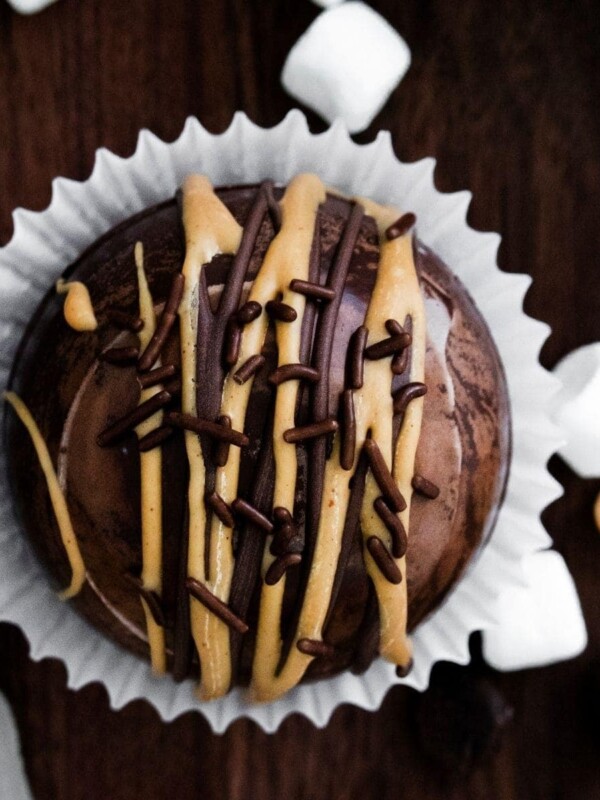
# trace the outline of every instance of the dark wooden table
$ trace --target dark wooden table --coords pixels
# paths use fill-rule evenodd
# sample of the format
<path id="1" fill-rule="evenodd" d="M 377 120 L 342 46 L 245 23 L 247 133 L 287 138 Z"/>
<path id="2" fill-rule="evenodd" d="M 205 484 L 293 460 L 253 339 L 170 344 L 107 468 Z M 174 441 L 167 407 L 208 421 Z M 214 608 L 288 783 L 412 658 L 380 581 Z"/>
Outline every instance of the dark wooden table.
<path id="1" fill-rule="evenodd" d="M 94 685 L 76 693 L 66 689 L 64 667 L 53 661 L 31 663 L 24 635 L 11 625 L 0 625 L 0 687 L 12 703 L 21 731 L 28 773 L 36 798 L 43 800 L 239 798 L 304 798 L 314 800 L 422 798 L 590 799 L 600 797 L 600 538 L 590 512 L 600 481 L 581 481 L 555 458 L 550 467 L 565 487 L 565 496 L 545 512 L 544 520 L 577 580 L 591 641 L 585 654 L 568 664 L 509 675 L 495 674 L 480 661 L 478 641 L 473 642 L 474 664 L 468 669 L 437 668 L 433 688 L 423 697 L 403 688 L 391 691 L 378 714 L 343 706 L 325 730 L 317 731 L 302 717 L 289 718 L 274 737 L 243 720 L 216 737 L 199 715 L 189 714 L 167 726 L 142 701 L 111 713 L 104 690 Z M 438 186 L 444 190 L 470 189 L 475 193 L 469 219 L 475 227 L 503 234 L 499 260 L 504 269 L 531 273 L 535 280 L 526 300 L 527 311 L 553 326 L 542 356 L 547 367 L 572 348 L 600 338 L 600 16 L 595 0 L 461 0 L 381 0 L 370 3 L 394 24 L 410 45 L 414 64 L 386 107 L 359 141 L 369 141 L 380 128 L 390 128 L 397 153 L 404 160 L 436 156 Z M 287 51 L 319 10 L 305 0 L 127 0 L 64 0 L 34 18 L 19 17 L 0 1 L 0 242 L 11 238 L 11 210 L 18 205 L 41 210 L 50 200 L 50 182 L 57 174 L 83 180 L 90 173 L 96 147 L 105 146 L 125 157 L 134 150 L 138 129 L 148 127 L 167 140 L 177 137 L 188 114 L 196 115 L 213 132 L 225 130 L 235 109 L 243 109 L 261 125 L 274 125 L 293 104 L 280 87 L 279 74 Z M 480 723 L 492 685 L 515 714 L 488 746 L 488 728 Z M 310 114 L 311 127 L 320 131 L 324 124 Z M 434 723 L 417 734 L 422 719 Z"/>

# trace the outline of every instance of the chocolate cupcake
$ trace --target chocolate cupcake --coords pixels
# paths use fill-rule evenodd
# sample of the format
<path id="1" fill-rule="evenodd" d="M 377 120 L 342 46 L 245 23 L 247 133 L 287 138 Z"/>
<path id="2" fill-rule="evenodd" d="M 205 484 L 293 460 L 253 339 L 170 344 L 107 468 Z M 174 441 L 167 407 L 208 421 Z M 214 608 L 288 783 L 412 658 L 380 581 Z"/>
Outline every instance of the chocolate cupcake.
<path id="1" fill-rule="evenodd" d="M 435 660 L 466 660 L 469 634 L 493 620 L 493 595 L 514 581 L 521 557 L 545 544 L 538 511 L 556 494 L 544 466 L 556 443 L 544 405 L 552 384 L 536 360 L 547 329 L 524 316 L 520 306 L 527 282 L 495 268 L 496 236 L 472 232 L 464 222 L 467 195 L 442 196 L 433 188 L 431 160 L 407 166 L 397 162 L 385 137 L 359 148 L 336 126 L 323 136 L 310 136 L 298 111 L 273 130 L 260 130 L 239 114 L 225 136 L 210 136 L 192 119 L 177 142 L 166 145 L 144 131 L 134 157 L 124 161 L 103 151 L 89 182 L 57 182 L 52 206 L 40 215 L 15 214 L 15 238 L 0 255 L 1 384 L 22 396 L 50 453 L 46 463 L 65 499 L 60 528 L 29 436 L 9 408 L 4 417 L 9 501 L 0 507 L 0 616 L 18 623 L 30 637 L 33 658 L 51 655 L 64 660 L 73 686 L 101 680 L 116 708 L 143 696 L 167 719 L 197 708 L 218 732 L 243 714 L 272 731 L 287 714 L 300 711 L 321 726 L 341 701 L 375 709 L 390 685 L 400 680 L 424 688 Z M 148 663 L 176 678 L 151 679 Z M 218 698 L 207 704 L 190 690 L 200 682 L 202 698 Z"/>
<path id="2" fill-rule="evenodd" d="M 486 324 L 458 280 L 433 252 L 418 241 L 415 216 L 363 199 L 345 200 L 313 174 L 298 174 L 283 188 L 271 183 L 215 189 L 205 176 L 189 176 L 176 199 L 146 210 L 108 233 L 74 264 L 36 312 L 16 360 L 12 384 L 36 421 L 65 491 L 50 514 L 48 486 L 23 425 L 12 425 L 8 434 L 14 489 L 24 526 L 41 559 L 80 612 L 107 635 L 178 679 L 198 675 L 204 699 L 220 697 L 235 683 L 248 684 L 255 700 L 274 700 L 301 681 L 331 676 L 345 669 L 364 671 L 379 653 L 406 675 L 413 659 L 408 633 L 439 605 L 492 528 L 507 476 L 510 422 L 504 372 Z"/>

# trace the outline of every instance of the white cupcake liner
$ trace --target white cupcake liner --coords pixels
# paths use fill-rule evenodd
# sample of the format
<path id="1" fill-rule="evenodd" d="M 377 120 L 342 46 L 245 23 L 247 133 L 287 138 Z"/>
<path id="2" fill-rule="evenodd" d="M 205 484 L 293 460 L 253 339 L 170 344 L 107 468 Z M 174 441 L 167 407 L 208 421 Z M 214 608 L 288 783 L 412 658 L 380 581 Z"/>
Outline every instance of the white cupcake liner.
<path id="1" fill-rule="evenodd" d="M 312 135 L 301 112 L 292 110 L 274 129 L 262 129 L 237 112 L 228 130 L 219 136 L 208 133 L 195 118 L 189 118 L 179 139 L 167 145 L 147 130 L 141 132 L 135 154 L 125 160 L 104 149 L 98 150 L 92 176 L 85 182 L 55 179 L 51 204 L 44 212 L 14 211 L 14 238 L 0 253 L 0 388 L 5 387 L 18 343 L 26 324 L 45 292 L 72 261 L 101 235 L 132 214 L 172 196 L 189 172 L 206 173 L 215 185 L 253 182 L 268 178 L 284 183 L 299 171 L 315 171 L 329 185 L 417 213 L 420 237 L 455 271 L 470 292 L 489 325 L 505 367 L 512 409 L 513 455 L 506 495 L 491 539 L 446 601 L 414 634 L 414 670 L 400 682 L 391 664 L 378 659 L 362 677 L 348 673 L 315 684 L 301 685 L 281 699 L 268 704 L 250 705 L 239 688 L 220 700 L 204 703 L 195 697 L 191 680 L 178 685 L 168 678 L 155 678 L 146 663 L 112 644 L 54 595 L 16 522 L 7 483 L 6 461 L 1 475 L 0 528 L 0 618 L 20 625 L 31 644 L 31 658 L 58 657 L 67 667 L 69 687 L 78 688 L 96 680 L 106 687 L 113 709 L 141 697 L 149 701 L 166 722 L 191 709 L 201 712 L 216 732 L 223 732 L 234 719 L 250 717 L 266 731 L 274 731 L 290 713 L 301 713 L 321 728 L 339 704 L 348 703 L 370 710 L 377 710 L 390 686 L 401 682 L 421 690 L 426 688 L 433 663 L 442 660 L 465 664 L 469 661 L 468 639 L 472 632 L 493 626 L 494 599 L 503 588 L 522 582 L 521 558 L 552 544 L 540 521 L 540 513 L 563 489 L 546 471 L 546 463 L 562 442 L 549 416 L 549 404 L 559 382 L 540 366 L 537 355 L 549 332 L 548 326 L 524 315 L 522 301 L 531 280 L 529 276 L 501 273 L 496 264 L 499 235 L 472 231 L 465 220 L 471 193 L 440 194 L 434 186 L 434 158 L 404 165 L 395 158 L 389 133 L 382 131 L 370 145 L 355 145 L 342 124 L 335 124 L 323 134 Z"/>

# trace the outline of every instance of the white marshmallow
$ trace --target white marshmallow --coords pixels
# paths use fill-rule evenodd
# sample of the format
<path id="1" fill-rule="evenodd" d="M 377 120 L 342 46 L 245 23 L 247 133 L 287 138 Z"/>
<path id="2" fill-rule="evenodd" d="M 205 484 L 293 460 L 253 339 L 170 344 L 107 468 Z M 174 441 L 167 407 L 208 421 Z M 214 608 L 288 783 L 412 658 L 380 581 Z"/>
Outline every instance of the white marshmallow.
<path id="1" fill-rule="evenodd" d="M 564 385 L 556 396 L 554 406 L 554 418 L 566 440 L 565 445 L 558 450 L 563 459 L 583 478 L 600 477 L 600 342 L 577 349 L 566 356 L 555 366 L 553 373 Z"/>
<path id="2" fill-rule="evenodd" d="M 329 8 L 341 4 L 342 0 L 312 0 L 312 2 L 324 8 Z"/>
<path id="3" fill-rule="evenodd" d="M 57 1 L 55 0 L 8 0 L 9 4 L 17 11 L 23 14 L 34 14 Z"/>
<path id="4" fill-rule="evenodd" d="M 379 14 L 362 2 L 349 1 L 321 13 L 290 51 L 282 72 L 282 85 L 291 95 L 314 110 L 329 122 L 340 117 L 346 124 L 349 132 L 354 133 L 365 129 L 380 110 L 410 65 L 410 51 L 402 38 Z"/>
<path id="5" fill-rule="evenodd" d="M 6 800 L 32 800 L 24 770 L 16 726 L 9 705 L 0 693 L 0 798 L 6 798 Z"/>
<path id="6" fill-rule="evenodd" d="M 509 671 L 544 666 L 577 656 L 584 650 L 587 643 L 587 633 L 575 585 L 562 557 L 554 551 L 537 552 L 523 561 L 523 573 L 528 586 L 513 587 L 502 592 L 494 609 L 499 624 L 483 632 L 483 656 L 490 665 L 496 669 Z"/>

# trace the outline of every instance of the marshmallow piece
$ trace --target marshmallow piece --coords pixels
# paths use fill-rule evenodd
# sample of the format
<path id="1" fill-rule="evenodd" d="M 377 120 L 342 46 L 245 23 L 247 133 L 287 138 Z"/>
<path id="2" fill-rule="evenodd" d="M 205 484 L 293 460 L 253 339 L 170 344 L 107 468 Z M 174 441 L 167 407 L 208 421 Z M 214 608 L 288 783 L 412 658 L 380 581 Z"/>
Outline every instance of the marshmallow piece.
<path id="1" fill-rule="evenodd" d="M 290 51 L 282 72 L 282 83 L 288 93 L 317 112 L 329 122 L 341 117 L 351 134 L 365 129 L 380 110 L 410 65 L 410 51 L 402 38 L 379 14 L 363 3 L 353 1 L 344 3 L 321 13 Z"/>
<path id="2" fill-rule="evenodd" d="M 329 8 L 341 4 L 342 0 L 312 0 L 312 2 L 324 8 Z"/>
<path id="3" fill-rule="evenodd" d="M 26 779 L 20 749 L 16 726 L 9 705 L 0 692 L 0 797 L 12 800 L 33 800 Z"/>
<path id="4" fill-rule="evenodd" d="M 509 671 L 544 666 L 575 657 L 583 651 L 587 643 L 587 633 L 575 585 L 563 558 L 556 551 L 542 551 L 527 557 L 523 562 L 523 573 L 528 586 L 516 586 L 502 592 L 494 609 L 498 624 L 483 632 L 483 657 L 495 669 Z"/>
<path id="5" fill-rule="evenodd" d="M 600 343 L 595 343 L 575 350 L 562 359 L 554 368 L 553 373 L 563 384 L 554 401 L 554 419 L 566 440 L 566 444 L 559 449 L 559 453 L 574 471 L 584 478 L 600 477 Z"/>
<path id="6" fill-rule="evenodd" d="M 36 13 L 55 2 L 57 0 L 8 0 L 9 4 L 17 11 L 23 14 L 27 14 L 28 15 Z"/>

